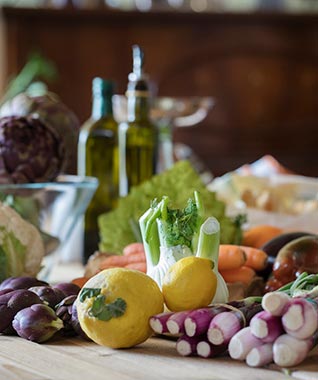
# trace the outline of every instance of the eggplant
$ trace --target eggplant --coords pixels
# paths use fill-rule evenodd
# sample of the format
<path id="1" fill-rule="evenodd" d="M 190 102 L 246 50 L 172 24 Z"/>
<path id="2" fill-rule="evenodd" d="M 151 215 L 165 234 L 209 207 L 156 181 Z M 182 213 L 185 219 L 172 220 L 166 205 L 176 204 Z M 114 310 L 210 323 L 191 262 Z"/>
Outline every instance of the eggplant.
<path id="1" fill-rule="evenodd" d="M 310 274 L 313 273 L 318 273 L 318 235 L 307 235 L 302 237 L 292 240 L 281 248 L 278 253 L 273 264 L 272 271 L 272 276 L 268 280 L 266 286 L 266 291 L 272 291 L 286 284 L 295 280 L 300 273 L 306 272 Z"/>
<path id="2" fill-rule="evenodd" d="M 274 262 L 278 253 L 285 245 L 294 240 L 301 237 L 306 236 L 316 236 L 313 234 L 308 232 L 302 231 L 297 231 L 293 232 L 289 232 L 281 234 L 273 238 L 264 244 L 260 249 L 267 253 L 268 257 L 267 267 L 263 270 L 258 273 L 261 277 L 267 280 L 271 274 Z"/>
<path id="3" fill-rule="evenodd" d="M 295 232 L 290 232 L 281 234 L 275 237 L 264 244 L 260 249 L 264 251 L 268 254 L 270 262 L 273 263 L 275 258 L 282 247 L 284 246 L 293 240 L 306 236 L 315 236 L 317 235 L 307 232 L 301 231 L 297 231 Z"/>

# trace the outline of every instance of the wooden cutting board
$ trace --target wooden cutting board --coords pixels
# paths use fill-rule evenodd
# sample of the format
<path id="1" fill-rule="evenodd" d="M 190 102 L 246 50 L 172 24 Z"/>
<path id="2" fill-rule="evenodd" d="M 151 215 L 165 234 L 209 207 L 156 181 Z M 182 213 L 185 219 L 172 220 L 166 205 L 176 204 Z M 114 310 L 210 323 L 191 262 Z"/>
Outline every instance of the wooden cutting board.
<path id="1" fill-rule="evenodd" d="M 232 360 L 228 356 L 216 359 L 205 359 L 194 357 L 182 357 L 175 351 L 175 341 L 154 337 L 137 347 L 130 349 L 115 350 L 100 346 L 92 342 L 88 342 L 78 338 L 68 338 L 58 339 L 42 344 L 33 343 L 18 337 L 6 336 L 0 336 L 0 380 L 101 380 L 126 380 L 130 379 L 147 380 L 153 379 L 158 380 L 172 379 L 177 380 L 239 380 L 245 379 L 270 380 L 291 380 L 290 376 L 275 367 L 257 369 L 248 367 L 244 363 Z M 295 379 L 318 380 L 318 354 L 316 350 L 306 361 L 303 365 L 291 370 L 291 374 Z"/>

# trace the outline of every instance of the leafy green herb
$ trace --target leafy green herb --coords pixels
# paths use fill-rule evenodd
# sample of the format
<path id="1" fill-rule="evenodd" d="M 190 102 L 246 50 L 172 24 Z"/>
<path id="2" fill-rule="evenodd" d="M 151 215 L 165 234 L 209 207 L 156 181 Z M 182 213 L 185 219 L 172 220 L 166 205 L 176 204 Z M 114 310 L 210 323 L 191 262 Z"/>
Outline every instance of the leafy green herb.
<path id="1" fill-rule="evenodd" d="M 185 245 L 191 248 L 193 236 L 197 229 L 198 212 L 197 207 L 193 199 L 189 198 L 187 206 L 183 209 L 172 209 L 167 206 L 167 219 L 165 224 L 166 226 L 166 237 L 168 246 Z"/>
<path id="2" fill-rule="evenodd" d="M 119 317 L 123 315 L 126 309 L 127 304 L 122 298 L 118 298 L 114 301 L 110 303 L 105 303 L 106 299 L 105 295 L 98 295 L 95 299 L 91 308 L 89 311 L 89 315 L 97 318 L 103 321 L 109 321 L 110 319 Z"/>
<path id="3" fill-rule="evenodd" d="M 229 243 L 238 242 L 241 235 L 237 232 L 241 230 L 241 226 L 225 215 L 225 203 L 217 199 L 215 193 L 208 190 L 198 174 L 194 169 L 189 161 L 177 161 L 172 168 L 152 177 L 151 179 L 137 186 L 133 187 L 128 195 L 119 199 L 117 208 L 101 215 L 98 219 L 99 229 L 101 240 L 99 246 L 100 250 L 118 253 L 121 253 L 125 246 L 140 239 L 136 237 L 136 232 L 132 230 L 132 220 L 138 221 L 151 204 L 151 208 L 155 208 L 159 200 L 166 196 L 173 201 L 172 207 L 178 209 L 183 208 L 188 199 L 192 197 L 195 190 L 200 193 L 205 210 L 204 213 L 204 219 L 210 216 L 217 218 L 221 225 L 221 243 Z"/>
<path id="4" fill-rule="evenodd" d="M 101 292 L 101 288 L 83 288 L 80 294 L 80 302 L 84 302 L 86 298 L 90 298 L 98 296 Z"/>

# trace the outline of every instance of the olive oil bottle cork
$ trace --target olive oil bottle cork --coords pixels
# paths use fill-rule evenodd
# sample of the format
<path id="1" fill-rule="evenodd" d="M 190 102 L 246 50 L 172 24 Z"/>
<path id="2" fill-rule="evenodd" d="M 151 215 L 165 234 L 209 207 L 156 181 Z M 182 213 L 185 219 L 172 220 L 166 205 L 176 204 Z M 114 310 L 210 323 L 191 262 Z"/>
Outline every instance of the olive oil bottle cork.
<path id="1" fill-rule="evenodd" d="M 143 72 L 144 62 L 144 53 L 138 45 L 133 45 L 133 71 L 129 75 L 129 80 L 126 94 L 127 98 L 127 121 L 119 124 L 119 192 L 120 196 L 126 196 L 129 192 L 132 186 L 135 186 L 152 177 L 156 173 L 158 150 L 158 130 L 156 125 L 151 121 L 150 116 L 151 101 L 149 89 L 148 76 Z"/>
<path id="2" fill-rule="evenodd" d="M 98 227 L 98 219 L 99 215 L 112 209 L 116 206 L 118 195 L 118 125 L 113 116 L 112 98 L 113 94 L 113 83 L 101 78 L 94 78 L 92 85 L 93 98 L 92 101 L 92 113 L 90 118 L 82 127 L 80 133 L 78 149 L 78 175 L 98 177 L 99 185 L 89 205 L 84 218 L 84 261 L 98 249 L 99 238 Z"/>

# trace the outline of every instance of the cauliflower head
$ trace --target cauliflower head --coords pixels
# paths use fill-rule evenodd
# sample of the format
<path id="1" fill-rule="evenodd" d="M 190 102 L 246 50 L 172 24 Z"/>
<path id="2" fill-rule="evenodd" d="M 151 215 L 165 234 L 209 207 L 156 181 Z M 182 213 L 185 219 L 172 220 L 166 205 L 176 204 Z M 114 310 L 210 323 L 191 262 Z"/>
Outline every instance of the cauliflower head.
<path id="1" fill-rule="evenodd" d="M 38 229 L 33 225 L 24 219 L 11 207 L 0 202 L 0 282 L 9 277 L 24 276 L 36 276 L 40 269 L 42 260 L 45 252 L 43 240 Z"/>

